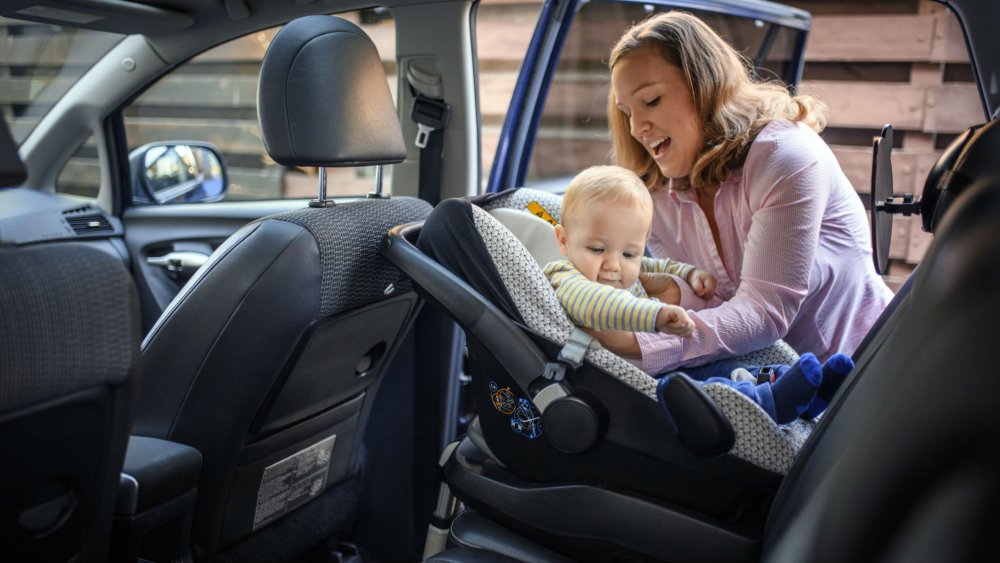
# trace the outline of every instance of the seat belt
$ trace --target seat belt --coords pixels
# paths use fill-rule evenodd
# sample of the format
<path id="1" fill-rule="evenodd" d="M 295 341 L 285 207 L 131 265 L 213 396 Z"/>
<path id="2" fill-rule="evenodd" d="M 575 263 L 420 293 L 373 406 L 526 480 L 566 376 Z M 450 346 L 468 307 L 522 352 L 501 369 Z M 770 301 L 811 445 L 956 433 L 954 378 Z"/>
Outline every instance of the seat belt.
<path id="1" fill-rule="evenodd" d="M 418 128 L 415 144 L 420 150 L 420 158 L 418 196 L 435 206 L 440 200 L 440 190 L 442 170 L 443 144 L 443 133 L 450 120 L 451 108 L 443 101 L 443 90 L 440 75 L 425 70 L 412 63 L 407 67 L 406 78 L 413 95 L 413 105 L 411 111 L 411 119 L 417 124 Z"/>

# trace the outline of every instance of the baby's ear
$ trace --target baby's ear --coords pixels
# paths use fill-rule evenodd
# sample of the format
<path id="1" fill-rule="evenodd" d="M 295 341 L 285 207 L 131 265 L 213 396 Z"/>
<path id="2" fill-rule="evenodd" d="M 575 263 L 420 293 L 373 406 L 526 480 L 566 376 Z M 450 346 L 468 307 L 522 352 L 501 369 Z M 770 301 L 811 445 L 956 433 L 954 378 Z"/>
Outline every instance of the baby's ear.
<path id="1" fill-rule="evenodd" d="M 554 231 L 557 243 L 562 254 L 565 256 L 568 254 L 567 249 L 567 241 L 566 230 L 561 223 L 554 226 Z"/>

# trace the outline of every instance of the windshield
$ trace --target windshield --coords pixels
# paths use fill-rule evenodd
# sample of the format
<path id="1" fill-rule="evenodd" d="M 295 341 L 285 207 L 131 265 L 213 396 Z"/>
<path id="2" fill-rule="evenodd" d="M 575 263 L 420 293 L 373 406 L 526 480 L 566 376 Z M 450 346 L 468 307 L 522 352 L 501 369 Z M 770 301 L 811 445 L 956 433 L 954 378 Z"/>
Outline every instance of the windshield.
<path id="1" fill-rule="evenodd" d="M 3 42 L 0 51 L 0 106 L 19 147 L 42 118 L 90 67 L 122 39 L 123 35 L 0 18 L 0 36 Z"/>

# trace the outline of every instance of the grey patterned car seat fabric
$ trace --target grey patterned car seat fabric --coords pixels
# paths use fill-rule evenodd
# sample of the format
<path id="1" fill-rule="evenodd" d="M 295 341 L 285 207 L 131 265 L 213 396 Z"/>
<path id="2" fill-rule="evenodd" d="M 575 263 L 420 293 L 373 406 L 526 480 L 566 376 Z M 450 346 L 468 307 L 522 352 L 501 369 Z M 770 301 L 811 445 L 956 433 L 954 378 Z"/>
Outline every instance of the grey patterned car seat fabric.
<path id="1" fill-rule="evenodd" d="M 143 377 L 135 433 L 184 443 L 202 451 L 203 465 L 192 529 L 195 557 L 245 561 L 282 560 L 345 529 L 358 508 L 361 437 L 382 376 L 421 304 L 406 278 L 379 254 L 381 241 L 392 226 L 425 218 L 431 207 L 421 200 L 400 197 L 367 199 L 294 211 L 254 221 L 230 237 L 182 290 L 149 333 L 142 347 Z M 264 58 L 260 77 L 259 112 L 265 144 L 274 161 L 290 166 L 351 166 L 400 162 L 406 151 L 379 55 L 370 39 L 356 25 L 335 17 L 311 16 L 290 22 L 275 36 Z"/>
<path id="2" fill-rule="evenodd" d="M 511 239 L 505 228 L 473 209 L 478 229 L 503 281 L 528 327 L 563 346 L 572 331 L 572 323 L 563 311 L 544 276 L 528 260 L 522 248 Z M 785 473 L 815 423 L 800 420 L 788 425 L 777 426 L 756 404 L 722 384 L 707 385 L 705 391 L 719 406 L 734 428 L 736 438 L 730 454 L 777 473 Z M 544 191 L 522 188 L 487 199 L 481 206 L 494 214 L 507 209 L 523 210 L 544 220 L 560 221 L 561 196 Z M 588 360 L 655 400 L 656 381 L 630 363 L 605 350 L 593 350 L 588 355 Z M 772 346 L 735 359 L 750 365 L 793 364 L 799 356 L 785 343 L 781 340 Z"/>
<path id="3" fill-rule="evenodd" d="M 480 440 L 474 427 L 445 462 L 444 477 L 452 491 L 468 505 L 519 530 L 541 530 L 586 550 L 598 559 L 621 552 L 621 546 L 604 542 L 620 533 L 660 545 L 658 529 L 665 525 L 686 531 L 678 553 L 706 538 L 725 538 L 717 552 L 720 557 L 752 551 L 758 546 L 767 506 L 813 422 L 779 427 L 756 405 L 726 386 L 706 390 L 736 437 L 725 455 L 702 457 L 684 447 L 661 412 L 655 397 L 656 380 L 604 348 L 587 348 L 584 361 L 574 368 L 558 359 L 573 329 L 536 261 L 515 236 L 486 211 L 468 200 L 450 199 L 439 204 L 424 223 L 395 229 L 385 252 L 430 300 L 444 308 L 466 332 L 472 380 L 470 387 L 476 407 Z M 750 361 L 794 362 L 794 352 L 781 344 Z M 549 395 L 561 362 L 565 374 L 554 394 Z M 595 543 L 580 544 L 578 537 L 590 537 Z M 577 507 L 568 515 L 563 507 Z"/>
<path id="4" fill-rule="evenodd" d="M 132 281 L 121 259 L 97 248 L 76 243 L 0 249 L 0 561 L 62 561 L 107 562 L 116 495 L 129 432 L 132 378 L 138 363 L 139 326 L 137 300 Z"/>

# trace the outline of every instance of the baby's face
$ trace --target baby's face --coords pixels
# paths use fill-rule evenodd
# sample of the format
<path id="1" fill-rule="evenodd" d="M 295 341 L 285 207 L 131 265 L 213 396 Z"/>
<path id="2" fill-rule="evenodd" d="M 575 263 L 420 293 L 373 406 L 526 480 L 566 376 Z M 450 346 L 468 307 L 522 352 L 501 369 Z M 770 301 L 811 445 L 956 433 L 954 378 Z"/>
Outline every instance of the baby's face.
<path id="1" fill-rule="evenodd" d="M 556 232 L 561 251 L 585 277 L 592 281 L 622 289 L 630 287 L 638 278 L 646 241 L 651 222 L 651 212 L 638 205 L 601 202 L 586 202 L 575 208 L 567 224 L 557 226 Z"/>

